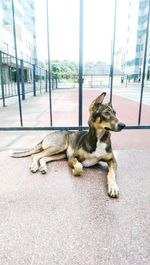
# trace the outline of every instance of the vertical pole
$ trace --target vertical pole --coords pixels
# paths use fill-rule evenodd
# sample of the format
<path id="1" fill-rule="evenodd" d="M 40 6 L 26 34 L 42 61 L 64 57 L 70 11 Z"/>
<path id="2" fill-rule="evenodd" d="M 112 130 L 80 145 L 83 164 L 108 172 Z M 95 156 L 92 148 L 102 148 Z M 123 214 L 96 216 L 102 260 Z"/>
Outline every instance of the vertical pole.
<path id="1" fill-rule="evenodd" d="M 35 64 L 33 64 L 33 96 L 36 96 L 36 71 Z"/>
<path id="2" fill-rule="evenodd" d="M 79 127 L 82 127 L 82 95 L 83 79 L 83 1 L 85 0 L 80 0 L 80 13 L 79 30 Z"/>
<path id="3" fill-rule="evenodd" d="M 112 102 L 113 83 L 114 67 L 114 61 L 115 49 L 115 45 L 116 29 L 116 16 L 117 4 L 117 0 L 115 0 L 114 13 L 114 19 L 113 34 L 113 38 L 111 48 L 112 49 L 111 54 L 111 58 L 110 73 L 110 102 Z"/>
<path id="4" fill-rule="evenodd" d="M 42 88 L 41 84 L 42 86 L 41 79 L 42 77 L 41 76 L 42 72 L 41 74 L 42 69 L 40 67 L 40 95 L 42 92 Z"/>
<path id="5" fill-rule="evenodd" d="M 140 125 L 141 121 L 142 104 L 143 98 L 144 85 L 145 77 L 146 62 L 147 54 L 148 41 L 149 29 L 150 11 L 150 1 L 148 1 L 149 6 L 148 7 L 147 25 L 146 31 L 145 44 L 144 57 L 143 64 L 142 73 L 141 88 L 140 98 L 139 109 L 138 121 L 138 125 Z"/>
<path id="6" fill-rule="evenodd" d="M 0 50 L 0 71 L 1 83 L 2 93 L 3 107 L 7 106 L 5 104 L 5 96 L 4 89 L 3 76 L 2 60 L 2 53 Z"/>
<path id="7" fill-rule="evenodd" d="M 23 126 L 22 111 L 21 101 L 20 92 L 20 85 L 19 70 L 18 60 L 17 51 L 16 33 L 15 15 L 14 4 L 14 0 L 12 0 L 12 9 L 13 25 L 13 32 L 14 42 L 15 54 L 16 70 L 17 85 L 18 99 L 19 108 L 20 120 L 20 125 Z"/>
<path id="8" fill-rule="evenodd" d="M 24 64 L 22 59 L 21 62 L 21 79 L 22 93 L 22 100 L 25 100 L 25 93 L 24 80 Z"/>
<path id="9" fill-rule="evenodd" d="M 48 54 L 48 73 L 49 87 L 48 85 L 49 93 L 49 103 L 50 119 L 50 126 L 52 126 L 52 103 L 51 88 L 51 72 L 50 57 L 50 48 L 49 33 L 49 6 L 48 2 L 50 1 L 46 0 L 46 8 L 47 24 L 47 44 L 48 52 L 47 50 Z"/>
<path id="10" fill-rule="evenodd" d="M 10 66 L 11 64 L 10 71 L 10 78 L 11 90 L 11 94 L 13 90 L 13 85 L 12 72 L 12 57 L 10 57 Z"/>
<path id="11" fill-rule="evenodd" d="M 45 72 L 45 90 L 47 93 L 47 69 Z"/>
<path id="12" fill-rule="evenodd" d="M 57 74 L 55 75 L 56 81 L 56 90 L 58 87 L 58 79 Z"/>
<path id="13" fill-rule="evenodd" d="M 54 88 L 54 75 L 52 74 L 51 76 L 52 88 L 53 90 Z"/>
<path id="14" fill-rule="evenodd" d="M 9 91 L 9 95 L 11 94 L 11 89 L 10 89 L 10 67 L 8 66 L 8 91 Z M 8 57 L 7 57 L 7 63 L 9 64 L 10 63 L 10 58 L 11 58 L 10 55 L 7 54 Z M 9 59 L 8 59 L 9 58 Z"/>

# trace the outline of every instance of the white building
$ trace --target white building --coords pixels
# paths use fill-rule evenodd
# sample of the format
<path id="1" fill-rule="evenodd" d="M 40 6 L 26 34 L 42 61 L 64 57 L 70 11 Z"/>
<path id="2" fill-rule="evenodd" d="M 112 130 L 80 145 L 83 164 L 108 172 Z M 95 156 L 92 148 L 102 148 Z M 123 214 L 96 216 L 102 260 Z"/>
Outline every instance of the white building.
<path id="1" fill-rule="evenodd" d="M 36 42 L 35 25 L 34 4 L 34 0 L 26 0 L 24 1 L 20 0 L 16 0 L 14 1 L 15 7 L 16 29 L 17 46 L 18 50 L 18 58 L 23 59 L 31 63 L 34 63 L 36 59 Z M 15 55 L 14 52 L 14 46 L 12 16 L 12 5 L 11 7 L 12 1 L 10 0 L 1 0 L 0 3 L 0 37 L 1 35 L 0 42 L 0 50 L 7 53 L 11 55 Z"/>
<path id="2" fill-rule="evenodd" d="M 128 13 L 127 37 L 126 41 L 125 56 L 125 72 L 128 76 L 130 80 L 139 81 L 140 81 L 141 77 L 142 68 L 143 62 L 144 50 L 147 24 L 148 14 L 148 10 L 149 0 L 139 0 L 137 1 L 133 0 L 129 0 Z M 146 78 L 150 80 L 150 73 L 149 75 L 150 69 L 149 62 L 150 50 L 150 46 L 148 45 L 147 57 L 146 74 Z"/>

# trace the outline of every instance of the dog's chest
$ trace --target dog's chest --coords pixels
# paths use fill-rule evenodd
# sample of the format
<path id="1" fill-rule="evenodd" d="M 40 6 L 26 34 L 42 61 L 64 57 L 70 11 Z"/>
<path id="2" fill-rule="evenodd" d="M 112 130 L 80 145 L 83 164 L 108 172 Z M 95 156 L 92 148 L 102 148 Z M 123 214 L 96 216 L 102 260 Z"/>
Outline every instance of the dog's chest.
<path id="1" fill-rule="evenodd" d="M 107 144 L 98 142 L 96 147 L 95 151 L 91 152 L 93 153 L 87 153 L 89 152 L 86 153 L 85 158 L 82 162 L 83 166 L 85 167 L 89 167 L 94 165 L 103 158 L 106 154 L 106 148 Z"/>

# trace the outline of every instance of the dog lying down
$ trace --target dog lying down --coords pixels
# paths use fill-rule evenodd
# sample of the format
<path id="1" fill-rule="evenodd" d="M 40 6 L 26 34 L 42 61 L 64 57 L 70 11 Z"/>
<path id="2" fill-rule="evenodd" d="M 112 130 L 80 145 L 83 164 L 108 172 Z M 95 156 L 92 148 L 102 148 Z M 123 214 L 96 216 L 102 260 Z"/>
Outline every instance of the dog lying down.
<path id="1" fill-rule="evenodd" d="M 11 153 L 11 157 L 18 157 L 16 158 L 24 157 L 32 155 L 32 163 L 30 167 L 31 172 L 35 173 L 39 170 L 43 174 L 47 173 L 47 168 L 46 163 L 51 161 L 58 160 L 66 158 L 68 159 L 68 163 L 72 170 L 72 173 L 76 176 L 81 176 L 83 173 L 83 167 L 90 167 L 96 164 L 101 161 L 108 163 L 108 172 L 107 176 L 108 188 L 108 195 L 114 198 L 119 196 L 119 190 L 118 186 L 116 182 L 116 174 L 117 164 L 111 146 L 110 131 L 114 131 L 116 132 L 120 131 L 125 127 L 124 123 L 120 122 L 116 116 L 116 112 L 115 111 L 110 103 L 103 103 L 104 98 L 106 94 L 105 92 L 92 101 L 89 107 L 89 111 L 90 113 L 88 122 L 89 126 L 89 131 L 53 131 L 48 134 L 44 139 L 33 148 L 27 151 L 19 152 L 15 152 Z"/>

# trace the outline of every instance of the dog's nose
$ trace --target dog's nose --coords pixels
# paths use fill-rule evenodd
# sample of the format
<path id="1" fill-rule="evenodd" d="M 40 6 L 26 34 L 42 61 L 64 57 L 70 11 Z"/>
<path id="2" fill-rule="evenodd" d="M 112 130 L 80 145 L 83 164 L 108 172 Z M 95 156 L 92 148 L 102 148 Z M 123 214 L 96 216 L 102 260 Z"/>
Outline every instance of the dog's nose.
<path id="1" fill-rule="evenodd" d="M 124 123 L 120 122 L 118 124 L 118 129 L 120 130 L 124 129 L 126 125 Z"/>

